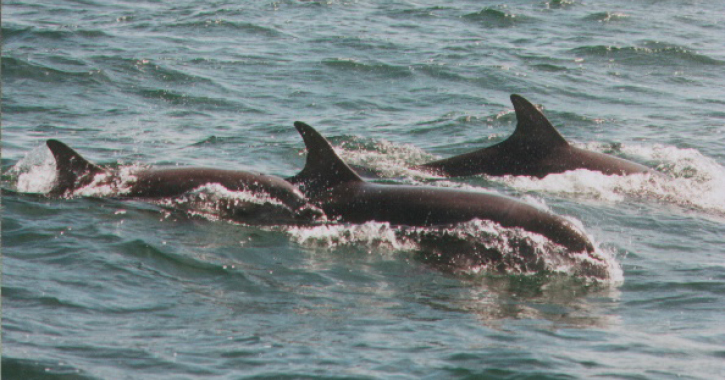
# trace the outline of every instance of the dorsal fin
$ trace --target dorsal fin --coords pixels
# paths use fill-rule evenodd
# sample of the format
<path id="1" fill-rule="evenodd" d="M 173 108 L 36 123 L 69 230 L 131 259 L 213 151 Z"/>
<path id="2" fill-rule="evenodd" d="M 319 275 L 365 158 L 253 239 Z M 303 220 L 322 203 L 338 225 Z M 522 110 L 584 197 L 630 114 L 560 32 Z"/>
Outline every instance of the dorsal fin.
<path id="1" fill-rule="evenodd" d="M 50 193 L 53 195 L 62 195 L 67 191 L 89 184 L 94 175 L 105 171 L 104 169 L 89 162 L 74 150 L 58 140 L 51 139 L 46 141 L 46 144 L 51 151 L 56 161 L 56 170 L 57 174 L 56 183 Z"/>
<path id="2" fill-rule="evenodd" d="M 511 98 L 515 111 L 518 123 L 515 131 L 509 139 L 519 140 L 523 140 L 528 144 L 544 145 L 550 147 L 569 144 L 558 132 L 540 110 L 527 100 L 519 95 L 513 94 Z"/>
<path id="3" fill-rule="evenodd" d="M 296 121 L 294 125 L 302 137 L 308 152 L 305 166 L 303 170 L 295 176 L 289 179 L 290 182 L 297 184 L 303 184 L 305 188 L 305 193 L 312 192 L 313 193 L 333 187 L 341 183 L 350 182 L 362 182 L 363 180 L 338 156 L 329 142 L 312 127 L 302 122 Z"/>

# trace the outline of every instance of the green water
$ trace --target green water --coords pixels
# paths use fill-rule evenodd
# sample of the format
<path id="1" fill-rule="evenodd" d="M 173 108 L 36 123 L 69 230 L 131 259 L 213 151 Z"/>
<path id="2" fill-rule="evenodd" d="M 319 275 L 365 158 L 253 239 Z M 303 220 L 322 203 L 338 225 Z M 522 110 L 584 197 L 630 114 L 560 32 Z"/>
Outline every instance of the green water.
<path id="1" fill-rule="evenodd" d="M 725 376 L 725 237 L 725 101 L 723 5 L 715 2 L 682 1 L 606 2 L 558 1 L 498 2 L 366 1 L 190 1 L 81 1 L 4 1 L 2 12 L 2 162 L 3 176 L 2 373 L 4 379 L 442 379 L 564 379 L 583 378 L 650 379 L 711 379 Z M 307 229 L 250 227 L 173 212 L 143 202 L 88 198 L 55 200 L 21 191 L 10 168 L 42 161 L 45 138 L 61 139 L 97 164 L 189 165 L 252 170 L 284 176 L 296 174 L 304 164 L 303 145 L 291 122 L 303 119 L 327 135 L 347 161 L 385 171 L 402 182 L 492 191 L 517 197 L 575 219 L 612 261 L 619 280 L 595 285 L 569 275 L 503 275 L 485 271 L 449 273 L 422 259 L 418 250 L 388 226 L 378 224 Z M 517 123 L 508 96 L 517 92 L 539 105 L 565 138 L 579 146 L 616 155 L 656 168 L 664 178 L 615 178 L 582 170 L 538 179 L 478 177 L 444 180 L 409 170 L 412 165 L 477 149 L 504 140 Z M 25 190 L 45 180 L 37 176 L 25 177 Z"/>

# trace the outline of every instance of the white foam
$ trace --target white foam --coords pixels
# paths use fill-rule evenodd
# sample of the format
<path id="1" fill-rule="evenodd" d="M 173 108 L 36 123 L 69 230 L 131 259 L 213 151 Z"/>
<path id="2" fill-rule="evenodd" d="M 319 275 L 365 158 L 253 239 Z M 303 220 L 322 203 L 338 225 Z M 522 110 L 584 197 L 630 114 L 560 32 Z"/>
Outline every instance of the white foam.
<path id="1" fill-rule="evenodd" d="M 293 217 L 295 210 L 293 210 L 282 201 L 265 192 L 257 192 L 249 190 L 231 190 L 219 184 L 211 183 L 199 187 L 176 197 L 157 199 L 153 203 L 185 212 L 191 215 L 200 216 L 210 220 L 231 220 L 244 223 L 248 222 L 269 221 L 278 218 L 288 219 Z"/>
<path id="2" fill-rule="evenodd" d="M 10 173 L 18 178 L 15 185 L 17 191 L 27 193 L 39 193 L 44 194 L 51 191 L 57 179 L 56 161 L 49 149 L 43 144 L 30 151 L 17 163 L 10 169 Z M 98 173 L 89 184 L 73 191 L 73 196 L 104 197 L 122 195 L 127 192 L 136 179 L 133 173 L 145 167 L 134 165 L 120 168 L 113 176 L 106 173 Z"/>
<path id="3" fill-rule="evenodd" d="M 545 192 L 597 199 L 612 202 L 621 202 L 631 198 L 647 199 L 718 214 L 725 215 L 725 168 L 696 150 L 659 145 L 651 146 L 622 146 L 622 151 L 631 156 L 639 156 L 643 161 L 658 162 L 657 170 L 665 174 L 640 174 L 624 176 L 608 176 L 601 173 L 582 169 L 558 174 L 552 174 L 540 179 L 529 177 L 506 176 L 498 179 L 491 176 L 491 180 L 497 180 L 520 190 Z M 602 150 L 601 146 L 593 146 L 589 144 L 586 149 Z"/>
<path id="4" fill-rule="evenodd" d="M 217 183 L 211 183 L 200 186 L 186 193 L 181 196 L 167 199 L 163 202 L 169 202 L 168 205 L 176 205 L 200 203 L 211 205 L 219 205 L 222 201 L 227 202 L 228 206 L 238 205 L 244 203 L 249 203 L 261 205 L 268 204 L 286 207 L 282 201 L 264 192 L 256 192 L 248 190 L 231 190 Z"/>
<path id="5" fill-rule="evenodd" d="M 300 244 L 308 246 L 332 249 L 342 246 L 364 246 L 369 249 L 374 248 L 383 252 L 390 252 L 400 250 L 413 250 L 418 247 L 415 243 L 397 236 L 397 228 L 393 227 L 388 223 L 368 222 L 361 224 L 329 224 L 314 226 L 294 226 L 287 229 L 288 233 Z"/>
<path id="6" fill-rule="evenodd" d="M 383 177 L 405 177 L 415 179 L 423 179 L 438 178 L 425 171 L 411 169 L 411 167 L 425 163 L 434 160 L 435 156 L 425 152 L 421 149 L 409 144 L 398 144 L 390 142 L 386 140 L 378 140 L 372 145 L 372 149 L 354 149 L 356 150 L 345 149 L 345 144 L 341 147 L 335 147 L 336 153 L 346 162 L 355 165 L 372 168 L 379 172 Z"/>
<path id="7" fill-rule="evenodd" d="M 100 173 L 96 174 L 91 182 L 87 185 L 73 191 L 73 196 L 92 197 L 104 197 L 123 196 L 129 192 L 137 179 L 135 173 L 140 170 L 144 170 L 145 166 L 135 165 L 121 167 L 113 173 Z"/>
<path id="8" fill-rule="evenodd" d="M 623 282 L 623 271 L 612 253 L 599 248 L 592 253 L 572 252 L 551 242 L 543 236 L 516 228 L 505 228 L 491 221 L 475 220 L 449 227 L 414 227 L 392 226 L 388 223 L 370 222 L 358 225 L 350 224 L 339 224 L 308 227 L 291 227 L 286 230 L 299 244 L 324 249 L 334 249 L 342 247 L 363 247 L 369 252 L 373 250 L 382 254 L 390 254 L 397 251 L 419 253 L 435 262 L 444 263 L 447 267 L 454 266 L 456 270 L 472 273 L 500 273 L 526 275 L 538 274 L 543 272 L 576 276 L 592 282 L 604 282 L 616 286 Z"/>
<path id="9" fill-rule="evenodd" d="M 15 186 L 17 191 L 27 193 L 48 193 L 52 188 L 56 179 L 55 160 L 47 147 L 43 144 L 30 151 L 10 169 L 9 173 L 17 178 Z"/>

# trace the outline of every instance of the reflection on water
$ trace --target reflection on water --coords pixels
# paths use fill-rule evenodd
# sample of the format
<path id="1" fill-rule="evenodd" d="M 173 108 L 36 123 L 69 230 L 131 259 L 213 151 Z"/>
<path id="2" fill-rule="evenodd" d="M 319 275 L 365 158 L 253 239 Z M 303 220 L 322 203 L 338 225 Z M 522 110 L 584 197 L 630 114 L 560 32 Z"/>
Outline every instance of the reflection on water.
<path id="1" fill-rule="evenodd" d="M 468 293 L 457 302 L 461 308 L 473 313 L 486 325 L 501 327 L 506 320 L 543 320 L 551 323 L 540 327 L 547 329 L 574 328 L 606 328 L 619 322 L 619 317 L 611 312 L 617 307 L 620 293 L 617 287 L 606 285 L 591 285 L 572 277 L 556 275 L 547 276 L 485 276 L 466 280 Z"/>

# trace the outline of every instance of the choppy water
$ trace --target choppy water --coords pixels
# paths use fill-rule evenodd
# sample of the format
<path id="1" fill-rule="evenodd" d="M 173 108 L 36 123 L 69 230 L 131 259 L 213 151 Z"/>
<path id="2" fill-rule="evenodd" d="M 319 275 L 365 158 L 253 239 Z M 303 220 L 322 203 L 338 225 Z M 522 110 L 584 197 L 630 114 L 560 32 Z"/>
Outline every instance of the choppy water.
<path id="1" fill-rule="evenodd" d="M 725 84 L 724 5 L 714 1 L 531 1 L 527 2 L 335 1 L 161 1 L 87 1 L 3 2 L 2 37 L 2 163 L 3 175 L 2 376 L 8 379 L 367 378 L 543 378 L 708 379 L 725 377 Z M 258 228 L 173 212 L 145 203 L 93 198 L 54 200 L 33 193 L 49 182 L 44 139 L 59 138 L 95 162 L 115 165 L 164 164 L 246 169 L 285 176 L 294 175 L 304 164 L 303 144 L 291 123 L 303 119 L 329 137 L 346 160 L 383 171 L 405 183 L 425 183 L 512 195 L 571 218 L 582 225 L 611 265 L 612 281 L 594 285 L 574 275 L 501 275 L 490 271 L 448 272 L 420 257 L 420 241 L 383 224 L 305 228 Z M 538 104 L 566 138 L 582 147 L 614 154 L 657 168 L 664 176 L 609 177 L 583 170 L 535 179 L 525 177 L 441 179 L 407 169 L 412 165 L 502 142 L 516 125 L 509 94 L 518 93 Z M 450 233 L 505 235 L 490 225 L 471 223 Z M 40 169 L 20 180 L 12 169 Z"/>

